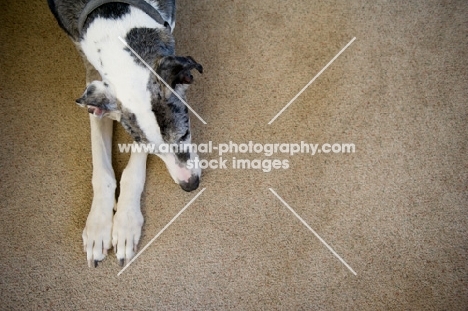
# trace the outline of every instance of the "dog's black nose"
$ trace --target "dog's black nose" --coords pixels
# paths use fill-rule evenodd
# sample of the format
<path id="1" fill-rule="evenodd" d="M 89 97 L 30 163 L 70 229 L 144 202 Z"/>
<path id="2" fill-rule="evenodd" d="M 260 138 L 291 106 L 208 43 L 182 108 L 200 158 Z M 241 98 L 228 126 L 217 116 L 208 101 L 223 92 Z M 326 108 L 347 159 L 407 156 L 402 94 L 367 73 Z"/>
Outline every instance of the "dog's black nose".
<path id="1" fill-rule="evenodd" d="M 185 191 L 190 192 L 197 189 L 200 181 L 199 176 L 195 175 L 192 175 L 188 181 L 189 182 L 185 182 L 183 181 L 179 183 L 180 187 Z"/>

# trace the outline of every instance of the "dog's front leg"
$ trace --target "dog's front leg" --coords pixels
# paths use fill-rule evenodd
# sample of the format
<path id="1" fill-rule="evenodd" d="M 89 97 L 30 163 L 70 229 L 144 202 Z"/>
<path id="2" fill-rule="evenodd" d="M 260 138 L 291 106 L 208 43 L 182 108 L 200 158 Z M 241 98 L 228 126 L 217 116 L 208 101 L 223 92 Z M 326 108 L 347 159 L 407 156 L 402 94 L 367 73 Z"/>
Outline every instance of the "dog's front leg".
<path id="1" fill-rule="evenodd" d="M 107 251 L 111 246 L 111 236 L 112 226 L 113 208 L 115 204 L 115 193 L 116 183 L 111 161 L 111 154 L 112 134 L 113 120 L 106 118 L 100 119 L 94 116 L 90 115 L 92 153 L 93 171 L 92 181 L 94 193 L 91 209 L 86 222 L 86 226 L 83 232 L 83 238 L 84 248 L 87 254 L 88 266 L 97 266 L 97 263 L 105 258 Z"/>
<path id="2" fill-rule="evenodd" d="M 146 166 L 147 154 L 143 152 L 136 152 L 131 154 L 129 162 L 122 175 L 120 183 L 121 189 L 117 205 L 117 210 L 114 216 L 113 230 L 112 235 L 112 243 L 119 263 L 122 267 L 126 259 L 127 263 L 135 254 L 140 237 L 142 225 L 144 220 L 141 212 L 140 205 L 141 195 L 144 187 L 146 176 Z"/>

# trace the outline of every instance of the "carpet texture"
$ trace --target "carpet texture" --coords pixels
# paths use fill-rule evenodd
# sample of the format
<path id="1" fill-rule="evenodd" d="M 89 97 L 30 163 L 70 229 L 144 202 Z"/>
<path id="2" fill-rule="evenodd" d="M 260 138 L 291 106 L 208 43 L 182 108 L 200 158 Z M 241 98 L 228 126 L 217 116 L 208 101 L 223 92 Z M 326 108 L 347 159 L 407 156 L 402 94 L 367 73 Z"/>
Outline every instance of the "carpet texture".
<path id="1" fill-rule="evenodd" d="M 208 123 L 204 125 L 192 115 L 193 142 L 198 143 L 311 143 L 316 144 L 355 143 L 356 153 L 301 155 L 225 154 L 229 168 L 204 170 L 200 187 L 207 190 L 118 278 L 119 267 L 113 253 L 95 269 L 87 267 L 81 236 L 92 199 L 90 134 L 87 112 L 73 103 L 85 89 L 84 67 L 75 48 L 56 23 L 45 1 L 4 1 L 0 15 L 0 102 L 1 106 L 0 173 L 0 310 L 466 310 L 468 303 L 468 124 L 468 1 L 366 1 L 266 0 L 262 1 L 178 0 L 176 35 L 178 55 L 190 55 L 204 66 L 204 75 L 197 75 L 188 95 L 190 104 Z M 140 250 L 201 190 L 187 194 L 173 183 L 162 161 L 152 155 L 148 162 L 147 182 L 141 203 L 145 221 Z M 258 169 L 232 169 L 232 158 L 255 160 L 276 159 L 289 161 L 289 169 L 275 169 L 268 173 Z M 356 40 L 271 126 L 267 123 L 355 36 Z M 357 273 L 353 275 L 294 215 L 268 188 L 274 189 Z M 118 178 L 130 155 L 120 153 L 115 143 L 113 161 Z M 114 131 L 114 141 L 121 144 L 131 140 L 119 124 Z M 219 159 L 217 153 L 201 154 L 204 159 Z"/>

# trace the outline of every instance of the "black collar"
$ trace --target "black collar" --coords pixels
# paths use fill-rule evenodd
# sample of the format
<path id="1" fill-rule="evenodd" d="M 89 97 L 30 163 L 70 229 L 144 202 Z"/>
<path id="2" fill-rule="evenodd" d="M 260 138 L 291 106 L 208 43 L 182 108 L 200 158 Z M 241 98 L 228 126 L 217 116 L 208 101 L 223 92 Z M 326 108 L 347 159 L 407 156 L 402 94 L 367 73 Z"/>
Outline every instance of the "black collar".
<path id="1" fill-rule="evenodd" d="M 140 9 L 150 16 L 157 22 L 163 25 L 171 32 L 171 29 L 169 23 L 163 19 L 159 11 L 152 6 L 144 0 L 90 0 L 87 4 L 81 13 L 78 20 L 78 30 L 81 36 L 82 34 L 83 28 L 87 18 L 95 9 L 105 4 L 113 2 L 125 3 L 131 5 Z"/>

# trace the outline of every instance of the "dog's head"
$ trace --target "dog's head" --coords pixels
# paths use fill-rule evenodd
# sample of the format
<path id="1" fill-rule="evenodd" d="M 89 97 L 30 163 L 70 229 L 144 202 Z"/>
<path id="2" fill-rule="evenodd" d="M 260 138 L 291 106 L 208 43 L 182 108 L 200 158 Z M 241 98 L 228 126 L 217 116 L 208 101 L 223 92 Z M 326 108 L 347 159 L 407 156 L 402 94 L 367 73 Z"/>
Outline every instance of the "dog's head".
<path id="1" fill-rule="evenodd" d="M 191 70 L 195 69 L 202 74 L 204 68 L 191 57 L 165 56 L 156 61 L 153 69 L 172 89 L 168 88 L 160 79 L 153 74 L 149 74 L 144 90 L 138 92 L 124 91 L 120 92 L 108 81 L 94 81 L 89 84 L 81 97 L 75 101 L 81 106 L 87 108 L 88 112 L 100 118 L 109 117 L 120 122 L 135 142 L 145 145 L 147 151 L 156 154 L 162 158 L 175 182 L 179 184 L 185 191 L 192 191 L 198 187 L 201 169 L 189 164 L 198 156 L 192 149 L 187 148 L 191 143 L 190 122 L 188 108 L 180 99 L 186 100 L 185 93 L 188 87 L 193 81 Z M 172 146 L 161 151 L 161 145 Z M 177 97 L 172 90 L 176 91 Z"/>

